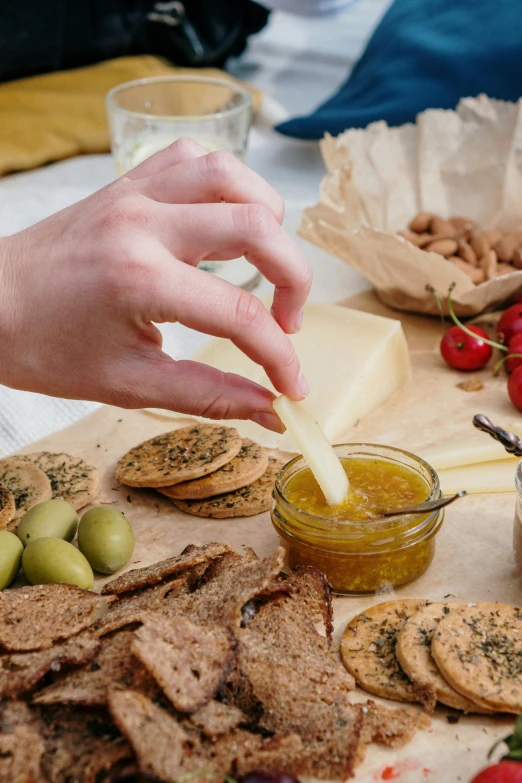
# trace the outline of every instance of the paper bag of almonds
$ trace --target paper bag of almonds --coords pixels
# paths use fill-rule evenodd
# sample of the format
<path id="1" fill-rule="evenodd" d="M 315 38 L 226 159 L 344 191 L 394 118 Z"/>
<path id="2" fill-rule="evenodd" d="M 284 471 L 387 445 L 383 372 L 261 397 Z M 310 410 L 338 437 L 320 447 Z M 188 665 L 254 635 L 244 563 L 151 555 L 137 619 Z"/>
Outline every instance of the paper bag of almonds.
<path id="1" fill-rule="evenodd" d="M 371 282 L 384 303 L 397 309 L 426 314 L 437 314 L 436 300 L 427 287 L 432 286 L 443 300 L 454 283 L 452 299 L 456 313 L 466 317 L 500 305 L 522 289 L 522 100 L 515 104 L 480 97 L 463 99 L 455 111 L 427 110 L 419 115 L 415 124 L 391 129 L 382 121 L 361 129 L 348 130 L 336 138 L 327 135 L 320 144 L 328 172 L 321 184 L 319 203 L 303 212 L 300 235 L 351 264 Z"/>

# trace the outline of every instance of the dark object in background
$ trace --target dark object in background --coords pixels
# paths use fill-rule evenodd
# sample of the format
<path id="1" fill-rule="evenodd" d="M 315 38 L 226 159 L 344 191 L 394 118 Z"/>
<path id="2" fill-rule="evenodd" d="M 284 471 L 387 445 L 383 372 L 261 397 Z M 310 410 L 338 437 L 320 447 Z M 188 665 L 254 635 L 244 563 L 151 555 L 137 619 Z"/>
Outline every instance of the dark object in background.
<path id="1" fill-rule="evenodd" d="M 252 0 L 166 0 L 160 3 L 149 0 L 26 0 L 0 0 L 0 82 L 22 77 L 82 66 L 121 56 L 136 54 L 151 54 L 165 57 L 176 64 L 189 67 L 222 66 L 230 55 L 237 56 L 245 49 L 248 36 L 263 29 L 270 13 Z"/>
<path id="2" fill-rule="evenodd" d="M 395 0 L 376 29 L 348 79 L 332 97 L 307 117 L 293 118 L 279 125 L 277 130 L 286 135 L 306 139 L 320 139 L 326 131 L 335 136 L 347 129 L 365 127 L 373 121 L 384 120 L 392 127 L 415 121 L 416 114 L 428 108 L 454 109 L 462 97 L 476 97 L 482 92 L 493 98 L 515 101 L 522 96 L 522 6 L 519 0 Z"/>

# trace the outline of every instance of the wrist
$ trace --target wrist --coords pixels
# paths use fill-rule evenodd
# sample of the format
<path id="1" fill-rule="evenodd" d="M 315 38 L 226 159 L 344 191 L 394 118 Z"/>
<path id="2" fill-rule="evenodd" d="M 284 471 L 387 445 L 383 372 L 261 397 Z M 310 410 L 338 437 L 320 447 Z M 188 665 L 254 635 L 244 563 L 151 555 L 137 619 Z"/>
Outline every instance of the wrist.
<path id="1" fill-rule="evenodd" d="M 17 331 L 16 320 L 20 312 L 19 303 L 15 292 L 16 282 L 14 255 L 15 257 L 14 237 L 0 237 L 0 384 L 9 385 L 8 375 L 11 362 L 8 357 L 13 357 L 15 351 L 14 340 Z"/>

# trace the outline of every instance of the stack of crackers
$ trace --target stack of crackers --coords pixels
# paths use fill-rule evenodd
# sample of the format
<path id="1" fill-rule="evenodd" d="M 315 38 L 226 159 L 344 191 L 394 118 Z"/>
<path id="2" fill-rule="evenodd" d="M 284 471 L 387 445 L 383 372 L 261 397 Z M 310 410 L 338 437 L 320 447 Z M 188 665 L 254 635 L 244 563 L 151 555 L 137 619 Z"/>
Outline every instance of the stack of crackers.
<path id="1" fill-rule="evenodd" d="M 119 460 L 116 470 L 116 477 L 122 484 L 132 487 L 152 488 L 170 499 L 175 506 L 183 511 L 197 516 L 220 519 L 255 515 L 270 509 L 275 478 L 284 463 L 268 454 L 261 446 L 248 439 L 242 439 L 235 428 L 206 424 L 201 424 L 171 431 L 144 442 L 133 448 Z"/>
<path id="2" fill-rule="evenodd" d="M 522 712 L 522 609 L 509 605 L 490 603 L 465 604 L 459 603 L 431 603 L 417 599 L 381 603 L 360 614 L 349 623 L 344 634 L 341 649 L 344 664 L 364 690 L 383 697 L 408 702 L 421 702 L 431 711 L 437 702 L 464 712 L 488 714 L 503 712 L 518 714 Z"/>
<path id="3" fill-rule="evenodd" d="M 283 550 L 261 561 L 250 549 L 241 555 L 225 545 L 188 546 L 179 556 L 122 575 L 106 585 L 101 596 L 66 585 L 48 585 L 1 592 L 0 598 L 0 780 L 33 780 L 42 783 L 87 783 L 143 777 L 173 783 L 188 775 L 201 783 L 222 783 L 223 774 L 240 776 L 257 769 L 344 780 L 363 757 L 366 745 L 374 740 L 394 745 L 410 740 L 417 728 L 430 724 L 424 713 L 409 709 L 386 709 L 373 703 L 351 704 L 350 695 L 356 682 L 331 651 L 332 607 L 330 592 L 323 575 L 309 567 L 287 577 L 281 574 Z"/>
<path id="4" fill-rule="evenodd" d="M 15 533 L 19 523 L 28 510 L 39 503 L 55 498 L 61 498 L 69 503 L 77 510 L 93 502 L 99 494 L 100 482 L 96 469 L 80 458 L 64 453 L 34 452 L 0 460 L 0 530 L 6 529 Z"/>

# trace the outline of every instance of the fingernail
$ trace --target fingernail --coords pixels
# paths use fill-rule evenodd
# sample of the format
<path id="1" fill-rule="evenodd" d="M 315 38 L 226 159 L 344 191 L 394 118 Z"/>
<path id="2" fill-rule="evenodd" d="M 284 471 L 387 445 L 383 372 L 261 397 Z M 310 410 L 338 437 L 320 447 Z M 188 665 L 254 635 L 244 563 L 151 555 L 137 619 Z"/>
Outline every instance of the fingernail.
<path id="1" fill-rule="evenodd" d="M 300 395 L 304 397 L 308 396 L 310 392 L 309 386 L 307 381 L 303 374 L 304 373 L 299 373 L 297 384 L 297 389 Z"/>
<path id="2" fill-rule="evenodd" d="M 304 313 L 304 309 L 301 309 L 301 310 L 297 315 L 295 320 L 294 327 L 295 332 L 299 332 L 301 329 L 303 323 Z"/>
<path id="3" fill-rule="evenodd" d="M 274 412 L 266 411 L 258 411 L 251 416 L 251 420 L 263 427 L 270 430 L 280 433 L 284 432 L 284 427 L 280 419 Z"/>

